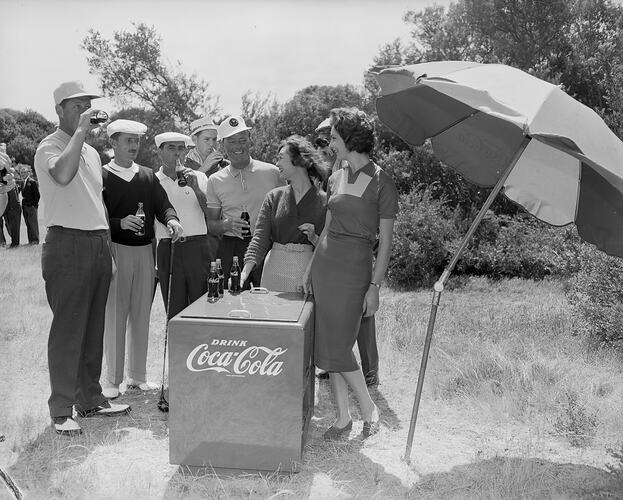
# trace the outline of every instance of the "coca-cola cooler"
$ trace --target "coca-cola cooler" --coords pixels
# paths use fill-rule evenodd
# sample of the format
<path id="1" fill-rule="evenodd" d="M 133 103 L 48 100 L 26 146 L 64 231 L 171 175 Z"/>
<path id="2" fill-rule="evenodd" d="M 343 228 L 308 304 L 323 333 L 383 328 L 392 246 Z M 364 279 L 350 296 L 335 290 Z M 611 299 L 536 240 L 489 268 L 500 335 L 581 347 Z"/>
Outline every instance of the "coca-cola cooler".
<path id="1" fill-rule="evenodd" d="M 300 462 L 314 403 L 313 329 L 313 302 L 300 293 L 268 292 L 262 288 L 233 295 L 226 291 L 225 296 L 214 303 L 208 302 L 206 294 L 170 320 L 169 327 L 169 403 L 170 462 L 174 464 L 231 469 L 296 471 Z"/>

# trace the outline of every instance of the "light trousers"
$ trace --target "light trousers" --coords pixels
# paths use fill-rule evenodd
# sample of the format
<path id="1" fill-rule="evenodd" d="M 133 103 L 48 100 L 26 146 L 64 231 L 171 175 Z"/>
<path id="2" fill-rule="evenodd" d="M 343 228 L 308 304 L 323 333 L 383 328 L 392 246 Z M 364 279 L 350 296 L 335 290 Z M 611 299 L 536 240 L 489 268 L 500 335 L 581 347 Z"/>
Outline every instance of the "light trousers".
<path id="1" fill-rule="evenodd" d="M 136 381 L 146 381 L 146 363 L 148 344 L 149 328 L 155 273 L 152 245 L 130 246 L 112 243 L 112 252 L 117 268 L 110 285 L 106 310 L 104 337 L 104 349 L 107 369 L 106 378 L 110 384 L 118 385 L 123 381 L 125 356 L 127 347 L 128 366 L 127 371 L 128 376 Z"/>

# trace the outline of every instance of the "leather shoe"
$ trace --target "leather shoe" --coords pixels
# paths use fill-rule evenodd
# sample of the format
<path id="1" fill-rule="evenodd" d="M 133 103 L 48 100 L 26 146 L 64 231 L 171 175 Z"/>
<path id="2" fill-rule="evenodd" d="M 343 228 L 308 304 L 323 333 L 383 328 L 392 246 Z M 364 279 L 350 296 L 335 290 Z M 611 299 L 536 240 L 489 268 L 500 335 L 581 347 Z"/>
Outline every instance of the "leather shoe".
<path id="1" fill-rule="evenodd" d="M 331 426 L 324 432 L 323 436 L 325 440 L 335 440 L 339 439 L 350 432 L 352 428 L 352 419 L 343 427 Z"/>
<path id="2" fill-rule="evenodd" d="M 132 379 L 128 379 L 126 385 L 128 389 L 138 389 L 142 391 L 146 391 L 157 390 L 161 386 L 148 382 L 142 382 L 136 381 Z"/>
<path id="3" fill-rule="evenodd" d="M 54 423 L 54 427 L 57 434 L 70 437 L 75 436 L 82 434 L 82 430 L 78 423 L 71 417 L 67 416 L 57 417 L 53 419 Z"/>
<path id="4" fill-rule="evenodd" d="M 373 435 L 378 433 L 380 429 L 380 418 L 378 408 L 376 404 L 369 421 L 364 421 L 363 426 L 362 434 L 365 439 Z"/>
<path id="5" fill-rule="evenodd" d="M 365 377 L 365 381 L 367 386 L 370 387 L 379 385 L 379 380 L 377 372 L 372 371 L 374 372 L 368 372 Z"/>
<path id="6" fill-rule="evenodd" d="M 100 405 L 96 407 L 92 408 L 88 410 L 78 410 L 77 412 L 78 416 L 85 418 L 96 416 L 116 416 L 125 414 L 129 413 L 131 409 L 130 405 L 124 404 L 112 404 L 107 400 Z"/>

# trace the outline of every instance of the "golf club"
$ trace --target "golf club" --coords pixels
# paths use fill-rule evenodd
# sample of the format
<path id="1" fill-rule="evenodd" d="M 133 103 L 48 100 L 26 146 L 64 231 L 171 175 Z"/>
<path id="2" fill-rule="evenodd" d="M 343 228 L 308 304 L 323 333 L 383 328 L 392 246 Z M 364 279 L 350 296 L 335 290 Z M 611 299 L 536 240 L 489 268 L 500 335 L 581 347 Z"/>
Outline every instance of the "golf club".
<path id="1" fill-rule="evenodd" d="M 165 412 L 169 412 L 169 404 L 165 396 L 165 375 L 166 361 L 168 337 L 168 328 L 170 316 L 169 312 L 170 310 L 170 306 L 172 282 L 174 253 L 175 244 L 172 238 L 171 242 L 168 279 L 167 295 L 166 314 L 165 334 L 164 341 L 162 377 L 160 396 L 157 406 L 160 411 Z"/>

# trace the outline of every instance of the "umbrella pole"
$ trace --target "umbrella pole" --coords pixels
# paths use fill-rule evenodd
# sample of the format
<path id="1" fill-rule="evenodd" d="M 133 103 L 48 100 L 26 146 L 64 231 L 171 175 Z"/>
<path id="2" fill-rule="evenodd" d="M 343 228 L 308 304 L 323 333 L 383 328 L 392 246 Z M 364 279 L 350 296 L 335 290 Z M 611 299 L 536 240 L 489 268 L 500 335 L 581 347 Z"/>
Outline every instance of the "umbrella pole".
<path id="1" fill-rule="evenodd" d="M 444 287 L 459 259 L 487 211 L 503 187 L 508 177 L 530 141 L 531 137 L 525 136 L 508 167 L 496 184 L 475 218 L 453 257 L 434 286 L 431 307 L 418 378 L 407 441 L 405 452 L 403 459 L 409 463 L 414 434 L 427 364 L 438 307 Z"/>

